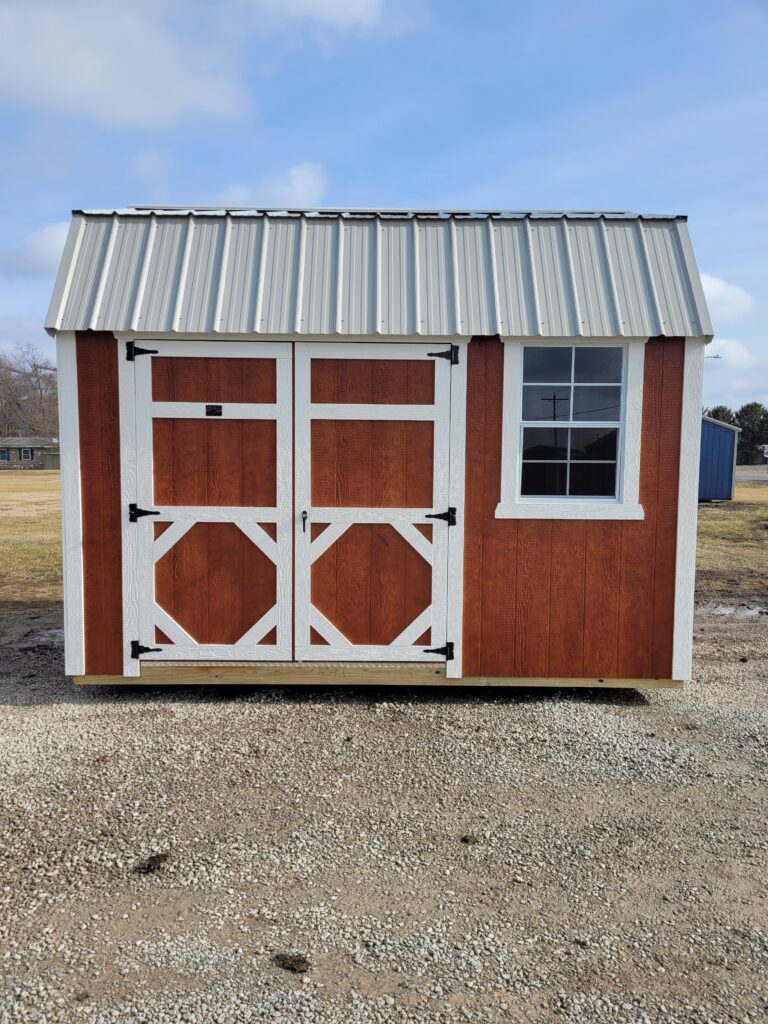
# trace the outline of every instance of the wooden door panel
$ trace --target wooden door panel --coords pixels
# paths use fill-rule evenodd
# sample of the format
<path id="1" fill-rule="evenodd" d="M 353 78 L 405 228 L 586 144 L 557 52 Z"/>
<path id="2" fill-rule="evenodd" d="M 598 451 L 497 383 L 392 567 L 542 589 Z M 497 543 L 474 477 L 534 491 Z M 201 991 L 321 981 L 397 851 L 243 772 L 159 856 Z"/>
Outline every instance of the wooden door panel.
<path id="1" fill-rule="evenodd" d="M 354 524 L 312 565 L 311 603 L 354 644 L 369 645 L 387 645 L 392 643 L 410 623 L 429 607 L 431 600 L 432 568 L 390 524 Z"/>
<path id="2" fill-rule="evenodd" d="M 234 523 L 196 523 L 155 565 L 155 591 L 157 603 L 199 644 L 234 644 L 276 604 L 276 564 L 265 556 Z M 270 643 L 266 635 L 261 642 Z"/>
<path id="3" fill-rule="evenodd" d="M 431 421 L 342 421 L 317 419 L 311 423 L 311 502 L 316 507 L 383 507 L 430 508 L 433 504 L 434 425 Z"/>
<path id="4" fill-rule="evenodd" d="M 270 507 L 277 503 L 277 482 L 276 420 L 171 419 L 160 418 L 153 421 L 154 499 L 158 505 Z"/>
<path id="5" fill-rule="evenodd" d="M 319 359 L 312 359 L 311 374 L 311 399 L 313 403 L 406 404 L 423 404 L 430 405 L 434 403 L 434 364 L 423 360 L 371 359 Z"/>
<path id="6" fill-rule="evenodd" d="M 196 357 L 170 357 L 158 356 L 152 359 L 152 401 L 169 401 L 211 403 L 274 403 L 276 399 L 276 360 L 272 359 Z"/>

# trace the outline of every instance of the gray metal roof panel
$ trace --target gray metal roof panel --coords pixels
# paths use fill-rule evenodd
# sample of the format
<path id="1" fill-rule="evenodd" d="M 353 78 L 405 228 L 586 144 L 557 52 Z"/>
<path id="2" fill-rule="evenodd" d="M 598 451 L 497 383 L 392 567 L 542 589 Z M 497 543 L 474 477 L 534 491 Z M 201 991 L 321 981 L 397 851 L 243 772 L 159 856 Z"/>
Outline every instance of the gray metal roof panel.
<path id="1" fill-rule="evenodd" d="M 480 212 L 340 211 L 284 211 L 168 209 L 75 213 L 45 326 L 49 330 L 75 330 L 286 335 L 490 335 L 530 337 L 711 336 L 712 330 L 684 219 L 625 214 Z"/>

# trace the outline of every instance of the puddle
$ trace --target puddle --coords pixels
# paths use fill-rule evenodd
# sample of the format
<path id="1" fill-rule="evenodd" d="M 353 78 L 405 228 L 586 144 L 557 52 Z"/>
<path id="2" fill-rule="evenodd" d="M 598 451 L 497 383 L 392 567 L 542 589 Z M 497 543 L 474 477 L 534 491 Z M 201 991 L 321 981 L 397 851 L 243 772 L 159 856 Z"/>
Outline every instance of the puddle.
<path id="1" fill-rule="evenodd" d="M 748 608 L 742 607 L 738 608 L 731 606 L 721 605 L 714 609 L 714 614 L 719 615 L 734 615 L 745 618 L 754 618 L 760 615 L 765 610 L 759 606 Z"/>

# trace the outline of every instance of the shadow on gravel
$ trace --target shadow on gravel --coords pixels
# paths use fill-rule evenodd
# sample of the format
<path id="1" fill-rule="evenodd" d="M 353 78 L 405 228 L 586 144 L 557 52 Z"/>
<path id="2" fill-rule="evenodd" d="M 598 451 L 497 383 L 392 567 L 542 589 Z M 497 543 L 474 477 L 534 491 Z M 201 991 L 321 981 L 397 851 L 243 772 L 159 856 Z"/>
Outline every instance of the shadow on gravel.
<path id="1" fill-rule="evenodd" d="M 121 704 L 143 705 L 260 703 L 289 705 L 336 704 L 372 706 L 386 702 L 393 706 L 413 706 L 451 703 L 456 705 L 489 704 L 521 705 L 560 702 L 633 707 L 647 705 L 649 701 L 642 691 L 629 689 L 470 687 L 459 684 L 431 687 L 357 686 L 270 686 L 266 685 L 238 686 L 77 686 L 64 676 L 60 604 L 52 601 L 33 608 L 0 603 L 0 702 L 0 706 L 81 705 L 99 706 Z"/>
<path id="2" fill-rule="evenodd" d="M 250 703 L 293 705 L 335 704 L 373 706 L 385 703 L 391 706 L 502 704 L 510 706 L 559 702 L 629 707 L 646 705 L 650 702 L 641 691 L 629 689 L 554 688 L 550 689 L 507 687 L 480 688 L 457 685 L 429 687 L 359 686 L 227 686 L 76 686 L 64 675 L 60 649 L 53 658 L 41 658 L 41 652 L 30 652 L 31 658 L 13 658 L 14 664 L 0 663 L 0 706 L 83 705 L 120 705 L 227 704 Z"/>

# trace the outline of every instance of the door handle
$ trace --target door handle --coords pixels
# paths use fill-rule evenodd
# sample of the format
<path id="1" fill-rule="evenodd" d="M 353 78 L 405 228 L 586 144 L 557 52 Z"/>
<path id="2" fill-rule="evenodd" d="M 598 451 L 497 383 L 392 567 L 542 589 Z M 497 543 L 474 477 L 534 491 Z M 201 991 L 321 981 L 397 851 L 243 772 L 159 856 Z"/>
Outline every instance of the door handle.
<path id="1" fill-rule="evenodd" d="M 301 514 L 302 522 L 302 531 L 306 533 L 306 526 L 308 517 L 308 513 L 305 509 Z"/>

